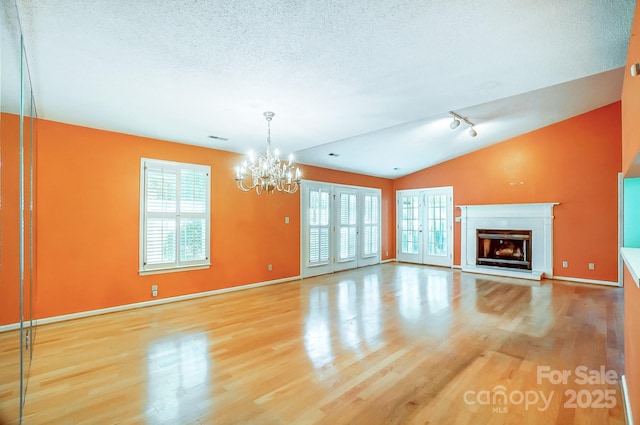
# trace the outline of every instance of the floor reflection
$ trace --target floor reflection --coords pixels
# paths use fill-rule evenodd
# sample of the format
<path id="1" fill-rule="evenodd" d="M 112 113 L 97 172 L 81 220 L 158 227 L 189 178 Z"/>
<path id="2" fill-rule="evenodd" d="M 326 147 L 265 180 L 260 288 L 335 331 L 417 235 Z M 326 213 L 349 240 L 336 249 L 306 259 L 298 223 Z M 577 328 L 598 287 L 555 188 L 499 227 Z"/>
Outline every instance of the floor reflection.
<path id="1" fill-rule="evenodd" d="M 421 273 L 421 269 L 415 269 L 406 274 L 396 287 L 396 296 L 398 300 L 398 310 L 401 316 L 408 322 L 417 322 L 423 319 L 424 314 L 437 314 L 448 308 L 450 304 L 450 290 L 451 282 L 449 281 L 447 273 L 440 273 L 432 271 L 427 274 Z"/>
<path id="2" fill-rule="evenodd" d="M 311 289 L 309 296 L 309 312 L 305 322 L 304 344 L 309 357 L 316 368 L 321 368 L 331 363 L 335 357 L 332 352 L 331 337 L 329 326 L 329 297 L 327 288 L 323 286 L 318 286 Z"/>
<path id="3" fill-rule="evenodd" d="M 341 281 L 338 286 L 338 298 L 339 332 L 343 346 L 349 348 L 357 353 L 360 353 L 360 329 L 362 322 L 357 313 L 357 292 L 355 282 L 351 281 Z"/>
<path id="4" fill-rule="evenodd" d="M 398 307 L 400 315 L 405 319 L 412 322 L 420 318 L 422 314 L 422 299 L 420 291 L 420 282 L 417 273 L 412 273 L 406 275 L 399 283 L 396 289 L 397 291 Z"/>
<path id="5" fill-rule="evenodd" d="M 324 287 L 315 287 L 310 289 L 308 314 L 305 320 L 304 344 L 308 355 L 315 368 L 321 368 L 332 363 L 335 358 L 335 349 L 349 350 L 359 357 L 364 355 L 382 344 L 381 292 L 379 279 L 376 274 L 364 275 L 361 281 L 348 280 L 340 281 L 334 291 Z M 331 311 L 337 311 L 337 318 L 329 316 Z"/>
<path id="6" fill-rule="evenodd" d="M 371 274 L 364 277 L 364 283 L 363 287 L 364 291 L 362 299 L 362 315 L 364 326 L 364 337 L 369 347 L 374 349 L 379 347 L 382 343 L 382 331 L 381 322 L 382 320 L 380 283 L 377 274 Z"/>
<path id="7" fill-rule="evenodd" d="M 450 284 L 447 277 L 448 275 L 444 273 L 440 274 L 430 275 L 426 287 L 427 303 L 429 307 L 429 312 L 432 314 L 436 314 L 449 307 L 449 286 Z"/>
<path id="8" fill-rule="evenodd" d="M 462 274 L 457 278 L 450 271 L 433 268 L 403 266 L 392 280 L 392 286 L 385 287 L 378 273 L 370 273 L 339 280 L 333 285 L 309 287 L 308 306 L 304 330 L 304 344 L 308 357 L 315 368 L 320 369 L 332 364 L 347 351 L 358 358 L 364 358 L 390 338 L 425 339 L 444 339 L 455 324 L 457 315 L 472 323 L 480 321 L 487 326 L 516 327 L 519 332 L 531 335 L 543 335 L 553 323 L 551 319 L 550 293 L 548 288 L 525 284 L 520 285 L 511 278 L 506 285 L 497 278 L 488 279 L 485 275 Z M 505 323 L 504 318 L 514 316 L 523 319 Z"/>
<path id="9" fill-rule="evenodd" d="M 149 378 L 146 416 L 149 424 L 165 424 L 182 422 L 196 419 L 200 413 L 197 408 L 198 403 L 206 403 L 209 398 L 209 372 L 208 343 L 206 334 L 196 334 L 173 337 L 161 340 L 150 346 L 147 355 L 147 362 Z"/>

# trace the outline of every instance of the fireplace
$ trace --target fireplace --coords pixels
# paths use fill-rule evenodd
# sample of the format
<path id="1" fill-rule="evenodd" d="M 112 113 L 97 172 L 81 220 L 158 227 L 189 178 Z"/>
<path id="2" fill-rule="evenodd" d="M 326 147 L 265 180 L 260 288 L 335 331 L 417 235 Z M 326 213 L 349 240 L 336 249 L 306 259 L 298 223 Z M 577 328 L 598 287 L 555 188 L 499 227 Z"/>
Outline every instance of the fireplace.
<path id="1" fill-rule="evenodd" d="M 525 203 L 519 204 L 460 205 L 460 218 L 461 241 L 460 264 L 462 271 L 467 272 L 540 280 L 544 277 L 553 278 L 553 208 L 558 203 Z"/>
<path id="2" fill-rule="evenodd" d="M 476 229 L 476 236 L 477 243 L 476 256 L 476 265 L 480 266 L 495 267 L 504 267 L 516 269 L 532 270 L 531 251 L 531 238 L 532 234 L 531 230 L 512 230 L 490 229 Z"/>

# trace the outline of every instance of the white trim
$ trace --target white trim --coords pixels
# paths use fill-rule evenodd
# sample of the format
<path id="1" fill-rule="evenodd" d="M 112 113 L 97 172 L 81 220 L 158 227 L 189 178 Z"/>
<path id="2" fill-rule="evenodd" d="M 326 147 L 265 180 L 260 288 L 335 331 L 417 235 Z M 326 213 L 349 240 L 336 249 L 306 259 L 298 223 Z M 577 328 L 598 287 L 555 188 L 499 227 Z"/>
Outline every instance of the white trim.
<path id="1" fill-rule="evenodd" d="M 0 326 L 0 333 L 5 332 L 16 330 L 19 330 L 20 328 L 20 323 L 14 323 L 12 324 L 4 325 Z"/>
<path id="2" fill-rule="evenodd" d="M 618 253 L 618 286 L 622 287 L 624 283 L 624 277 L 623 260 L 621 255 L 620 250 L 623 246 L 624 240 L 624 179 L 622 173 L 618 173 Z"/>
<path id="3" fill-rule="evenodd" d="M 147 301 L 136 303 L 117 306 L 94 310 L 86 311 L 51 317 L 34 320 L 36 326 L 47 324 L 110 313 L 145 307 L 210 296 L 225 293 L 282 283 L 301 279 L 301 275 L 292 277 L 260 282 L 244 285 L 225 288 L 209 291 Z M 12 324 L 0 326 L 0 332 L 13 330 L 19 328 L 19 324 Z"/>
<path id="4" fill-rule="evenodd" d="M 397 259 L 393 258 L 388 258 L 390 259 L 382 260 L 381 260 L 379 264 L 383 264 L 385 263 L 396 262 L 397 264 Z"/>
<path id="5" fill-rule="evenodd" d="M 640 288 L 640 248 L 632 248 L 624 247 L 620 249 L 621 258 L 622 257 L 636 285 L 636 286 Z"/>
<path id="6" fill-rule="evenodd" d="M 586 279 L 571 277 L 556 276 L 546 277 L 549 279 L 574 282 L 580 283 L 595 284 L 608 286 L 619 287 L 619 282 L 598 280 Z"/>
<path id="7" fill-rule="evenodd" d="M 146 270 L 139 270 L 139 275 L 143 276 L 148 275 L 162 274 L 187 271 L 209 269 L 211 266 L 210 262 L 209 264 L 193 266 L 183 266 L 168 268 L 162 268 Z"/>
<path id="8" fill-rule="evenodd" d="M 479 266 L 472 268 L 465 268 L 461 271 L 472 273 L 486 275 L 506 277 L 536 281 L 539 283 L 542 279 L 542 272 L 536 271 L 521 270 L 504 268 L 492 267 L 485 267 Z"/>
<path id="9" fill-rule="evenodd" d="M 634 423 L 633 417 L 633 413 L 631 409 L 631 405 L 628 393 L 628 388 L 625 375 L 621 375 L 621 384 L 623 399 L 623 403 L 626 421 L 626 425 L 633 425 Z"/>

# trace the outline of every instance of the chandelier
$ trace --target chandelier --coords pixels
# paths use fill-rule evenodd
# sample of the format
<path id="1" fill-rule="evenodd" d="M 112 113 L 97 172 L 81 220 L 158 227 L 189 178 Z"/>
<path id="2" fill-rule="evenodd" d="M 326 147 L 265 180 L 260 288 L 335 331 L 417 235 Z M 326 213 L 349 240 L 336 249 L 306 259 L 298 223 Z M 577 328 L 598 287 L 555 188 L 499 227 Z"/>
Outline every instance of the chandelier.
<path id="1" fill-rule="evenodd" d="M 293 154 L 289 155 L 288 162 L 281 161 L 278 156 L 278 151 L 271 153 L 270 124 L 272 119 L 275 114 L 267 111 L 263 113 L 268 125 L 267 146 L 266 153 L 260 156 L 256 160 L 251 151 L 241 165 L 235 166 L 235 180 L 238 188 L 243 191 L 249 191 L 255 188 L 256 191 L 259 195 L 265 192 L 269 194 L 274 192 L 275 190 L 286 193 L 294 193 L 299 189 L 301 174 L 299 168 L 293 166 Z"/>

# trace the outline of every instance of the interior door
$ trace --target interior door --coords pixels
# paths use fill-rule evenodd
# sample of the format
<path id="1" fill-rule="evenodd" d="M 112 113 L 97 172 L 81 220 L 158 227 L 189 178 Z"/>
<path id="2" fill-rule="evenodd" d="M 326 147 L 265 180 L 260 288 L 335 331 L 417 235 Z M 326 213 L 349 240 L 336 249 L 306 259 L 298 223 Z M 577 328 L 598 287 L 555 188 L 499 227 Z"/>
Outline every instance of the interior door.
<path id="1" fill-rule="evenodd" d="M 356 186 L 336 185 L 329 183 L 304 180 L 301 192 L 301 276 L 307 277 L 380 263 L 381 257 L 381 190 L 376 188 L 367 188 Z"/>
<path id="2" fill-rule="evenodd" d="M 397 218 L 398 222 L 397 229 L 397 260 L 406 262 L 423 263 L 422 240 L 422 229 L 420 201 L 421 196 L 420 191 L 414 190 L 408 191 L 397 191 Z"/>
<path id="3" fill-rule="evenodd" d="M 358 251 L 358 228 L 359 224 L 358 215 L 358 197 L 357 190 L 343 187 L 336 187 L 334 190 L 334 201 L 336 211 L 335 216 L 335 236 L 334 240 L 336 244 L 335 250 L 336 256 L 335 260 L 334 271 L 338 271 L 357 267 Z"/>
<path id="4" fill-rule="evenodd" d="M 401 191 L 397 191 L 397 215 L 398 219 L 397 230 L 397 259 L 401 261 L 441 266 L 452 267 L 453 263 L 453 187 L 442 187 L 441 188 L 421 189 Z"/>
<path id="5" fill-rule="evenodd" d="M 380 191 L 370 191 L 372 192 L 362 191 L 360 198 L 360 231 L 359 246 L 360 255 L 358 261 L 358 266 L 365 266 L 379 263 L 381 258 L 380 247 L 381 230 L 380 215 L 381 196 Z"/>
<path id="6" fill-rule="evenodd" d="M 332 272 L 332 253 L 330 241 L 331 229 L 330 223 L 331 213 L 331 187 L 323 184 L 306 183 L 301 194 L 302 219 L 301 223 L 302 247 L 301 251 L 302 259 L 301 263 L 303 276 L 308 277 Z"/>
<path id="7" fill-rule="evenodd" d="M 425 191 L 424 196 L 424 231 L 423 235 L 424 249 L 423 263 L 432 265 L 452 267 L 453 261 L 453 237 L 452 239 L 453 226 L 452 188 L 438 188 Z"/>

